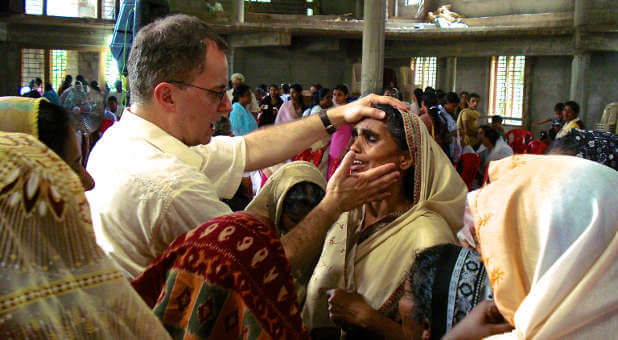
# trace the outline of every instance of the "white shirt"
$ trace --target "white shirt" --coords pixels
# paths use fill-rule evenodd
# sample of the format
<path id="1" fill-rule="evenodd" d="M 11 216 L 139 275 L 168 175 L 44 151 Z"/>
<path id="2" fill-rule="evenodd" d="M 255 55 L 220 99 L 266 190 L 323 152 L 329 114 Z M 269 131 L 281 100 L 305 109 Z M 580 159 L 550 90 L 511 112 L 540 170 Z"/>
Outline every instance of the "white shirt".
<path id="1" fill-rule="evenodd" d="M 245 106 L 248 112 L 253 113 L 258 112 L 259 110 L 259 106 L 256 98 L 253 92 L 251 90 L 251 102 Z M 228 90 L 227 91 L 226 93 L 231 103 L 233 100 L 233 93 L 234 89 L 233 88 Z"/>
<path id="2" fill-rule="evenodd" d="M 130 278 L 137 276 L 180 235 L 215 217 L 231 213 L 231 209 L 218 198 L 232 198 L 240 184 L 246 162 L 246 147 L 243 137 L 215 137 L 206 145 L 189 147 L 157 126 L 125 110 L 122 119 L 109 128 L 93 149 L 86 168 L 96 181 L 95 189 L 86 193 L 90 204 L 97 242 Z"/>
<path id="3" fill-rule="evenodd" d="M 500 137 L 496 142 L 496 144 L 493 149 L 490 150 L 484 163 L 484 166 L 488 165 L 492 161 L 502 159 L 513 155 L 514 153 L 511 147 Z M 480 147 L 479 150 L 480 152 Z"/>
<path id="4" fill-rule="evenodd" d="M 323 109 L 320 105 L 316 105 L 311 108 L 304 111 L 306 112 L 303 113 L 303 117 L 307 117 L 316 114 L 318 114 L 323 111 L 326 112 L 327 109 Z"/>

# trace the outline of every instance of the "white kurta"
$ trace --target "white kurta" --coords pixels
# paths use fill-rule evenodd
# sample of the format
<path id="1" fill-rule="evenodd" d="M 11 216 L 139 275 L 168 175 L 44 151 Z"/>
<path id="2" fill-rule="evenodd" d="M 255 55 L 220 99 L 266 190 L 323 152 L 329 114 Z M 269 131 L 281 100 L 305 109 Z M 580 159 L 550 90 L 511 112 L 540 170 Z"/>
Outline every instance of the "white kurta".
<path id="1" fill-rule="evenodd" d="M 95 180 L 95 188 L 87 193 L 98 243 L 131 278 L 139 274 L 180 235 L 213 218 L 230 213 L 230 208 L 218 199 L 232 197 L 239 186 L 246 163 L 246 147 L 243 137 L 214 137 L 209 144 L 192 147 L 187 146 L 155 125 L 125 110 L 122 119 L 111 127 L 93 149 L 88 164 L 88 170 Z"/>

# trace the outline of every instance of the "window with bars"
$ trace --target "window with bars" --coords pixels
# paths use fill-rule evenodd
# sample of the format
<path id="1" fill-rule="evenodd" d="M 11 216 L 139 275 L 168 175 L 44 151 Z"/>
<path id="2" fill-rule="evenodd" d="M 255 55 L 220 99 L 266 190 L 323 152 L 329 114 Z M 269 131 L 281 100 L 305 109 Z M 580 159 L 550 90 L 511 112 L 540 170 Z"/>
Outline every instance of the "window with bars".
<path id="1" fill-rule="evenodd" d="M 112 57 L 112 53 L 108 47 L 105 52 L 104 59 L 105 64 L 104 67 L 105 81 L 111 90 L 115 88 L 114 84 L 119 78 L 119 74 L 116 60 Z"/>
<path id="2" fill-rule="evenodd" d="M 116 15 L 115 10 L 116 12 L 116 1 L 118 0 L 103 0 L 102 8 L 103 8 L 102 18 L 105 19 L 114 20 Z"/>
<path id="3" fill-rule="evenodd" d="M 525 72 L 525 56 L 499 56 L 491 58 L 491 75 L 490 82 L 489 115 L 499 115 L 503 117 L 503 123 L 509 125 L 521 126 L 523 122 L 523 108 L 524 94 Z"/>
<path id="4" fill-rule="evenodd" d="M 43 0 L 26 0 L 25 3 L 25 12 L 26 14 L 35 15 L 42 15 L 43 13 Z"/>
<path id="5" fill-rule="evenodd" d="M 98 0 L 47 0 L 47 15 L 54 16 L 75 17 L 97 18 L 97 12 Z"/>
<path id="6" fill-rule="evenodd" d="M 21 86 L 28 86 L 30 81 L 38 77 L 39 78 L 44 79 L 44 49 L 22 49 L 22 65 L 21 82 Z"/>
<path id="7" fill-rule="evenodd" d="M 437 57 L 412 57 L 411 60 L 411 68 L 414 75 L 414 84 L 419 87 L 423 89 L 429 86 L 435 88 L 437 73 Z"/>
<path id="8" fill-rule="evenodd" d="M 60 87 L 66 75 L 67 65 L 67 50 L 50 50 L 51 59 L 50 57 L 51 67 L 51 80 L 53 89 L 56 90 Z"/>

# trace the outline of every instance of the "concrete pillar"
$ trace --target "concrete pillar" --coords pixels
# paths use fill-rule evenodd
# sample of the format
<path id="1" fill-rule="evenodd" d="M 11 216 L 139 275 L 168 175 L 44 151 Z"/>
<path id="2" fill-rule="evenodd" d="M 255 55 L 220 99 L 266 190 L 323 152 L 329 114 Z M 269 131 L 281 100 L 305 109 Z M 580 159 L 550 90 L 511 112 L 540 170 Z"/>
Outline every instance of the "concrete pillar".
<path id="1" fill-rule="evenodd" d="M 15 96 L 19 95 L 19 91 L 21 78 L 21 50 L 16 44 L 7 42 L 0 42 L 0 66 L 0 80 L 0 96 Z"/>
<path id="2" fill-rule="evenodd" d="M 358 0 L 356 1 L 355 2 L 355 6 L 354 15 L 357 19 L 361 19 L 363 18 L 363 14 L 364 0 Z"/>
<path id="3" fill-rule="evenodd" d="M 445 57 L 443 58 L 439 58 L 438 63 L 438 79 L 437 88 L 441 89 L 446 92 L 455 91 L 456 85 L 456 71 L 457 57 Z"/>
<path id="4" fill-rule="evenodd" d="M 361 95 L 373 93 L 380 93 L 383 86 L 384 46 L 385 42 L 385 18 L 386 2 L 382 0 L 364 0 L 364 7 L 363 33 L 362 52 L 361 87 Z"/>
<path id="5" fill-rule="evenodd" d="M 239 23 L 244 23 L 245 19 L 244 16 L 244 0 L 233 0 L 232 5 L 232 17 L 234 22 Z"/>
<path id="6" fill-rule="evenodd" d="M 591 56 L 588 52 L 584 54 L 577 54 L 573 56 L 571 69 L 570 100 L 576 101 L 580 106 L 580 117 L 586 124 L 586 117 L 588 114 L 587 110 L 588 100 L 588 83 L 590 62 Z M 590 126 L 589 122 L 588 126 Z"/>

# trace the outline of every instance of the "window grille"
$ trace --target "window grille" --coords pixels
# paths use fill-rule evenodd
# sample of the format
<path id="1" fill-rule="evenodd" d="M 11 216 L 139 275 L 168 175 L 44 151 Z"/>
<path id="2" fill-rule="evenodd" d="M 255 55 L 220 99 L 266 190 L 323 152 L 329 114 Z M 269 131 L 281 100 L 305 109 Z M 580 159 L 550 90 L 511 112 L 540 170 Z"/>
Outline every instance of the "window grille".
<path id="1" fill-rule="evenodd" d="M 411 68 L 414 75 L 414 84 L 419 87 L 423 89 L 429 86 L 435 88 L 437 72 L 437 57 L 413 57 L 411 60 Z"/>
<path id="2" fill-rule="evenodd" d="M 112 56 L 111 52 L 109 48 L 107 48 L 104 56 L 105 60 L 104 71 L 105 77 L 105 81 L 110 89 L 115 89 L 115 83 L 119 78 L 119 74 L 116 60 Z"/>
<path id="3" fill-rule="evenodd" d="M 43 13 L 43 0 L 26 0 L 25 3 L 25 12 L 26 14 L 35 15 L 42 15 Z"/>
<path id="4" fill-rule="evenodd" d="M 54 90 L 57 90 L 61 85 L 66 75 L 67 63 L 67 50 L 50 50 L 51 56 L 51 70 L 52 86 Z"/>
<path id="5" fill-rule="evenodd" d="M 74 17 L 97 18 L 97 14 L 98 0 L 47 0 L 47 15 L 53 16 Z"/>
<path id="6" fill-rule="evenodd" d="M 105 19 L 114 20 L 116 15 L 115 10 L 116 12 L 116 6 L 115 8 L 116 2 L 118 0 L 103 0 L 103 9 L 102 18 Z"/>
<path id="7" fill-rule="evenodd" d="M 38 77 L 43 80 L 44 76 L 44 49 L 22 49 L 22 67 L 21 86 L 28 86 L 30 81 Z"/>
<path id="8" fill-rule="evenodd" d="M 502 115 L 504 124 L 509 125 L 521 126 L 523 119 L 523 107 L 525 74 L 525 56 L 499 56 L 492 57 L 491 64 L 490 93 L 489 100 L 489 115 Z"/>

